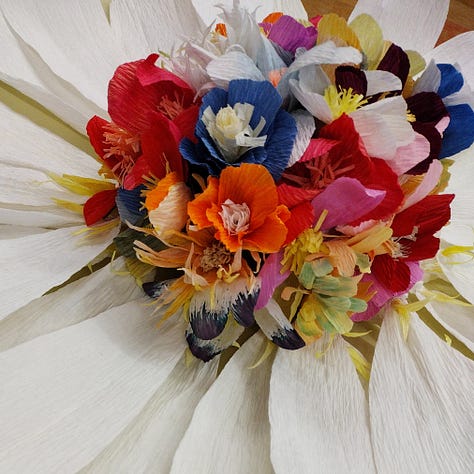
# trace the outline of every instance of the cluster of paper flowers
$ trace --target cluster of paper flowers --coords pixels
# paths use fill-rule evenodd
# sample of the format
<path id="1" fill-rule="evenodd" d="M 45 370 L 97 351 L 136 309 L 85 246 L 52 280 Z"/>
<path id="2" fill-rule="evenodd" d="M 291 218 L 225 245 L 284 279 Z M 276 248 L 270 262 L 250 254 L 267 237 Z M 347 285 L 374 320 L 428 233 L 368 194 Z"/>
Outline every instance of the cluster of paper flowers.
<path id="1" fill-rule="evenodd" d="M 79 152 L 48 134 L 37 141 L 38 128 L 2 107 L 9 119 L 7 149 L 2 158 L 4 249 L 11 263 L 4 268 L 2 358 L 8 395 L 5 404 L 7 447 L 4 466 L 29 470 L 40 460 L 43 470 L 83 467 L 102 472 L 127 464 L 134 471 L 223 472 L 420 472 L 420 468 L 462 473 L 472 463 L 467 454 L 471 424 L 466 412 L 473 381 L 466 377 L 473 363 L 449 344 L 468 352 L 472 346 L 472 293 L 468 278 L 472 271 L 473 231 L 469 205 L 473 198 L 469 177 L 474 128 L 473 96 L 469 83 L 472 66 L 422 58 L 392 31 L 386 39 L 375 17 L 385 24 L 387 13 L 360 2 L 348 23 L 333 13 L 308 20 L 299 2 L 290 2 L 284 12 L 246 10 L 238 1 L 220 7 L 219 19 L 204 30 L 189 1 L 183 16 L 160 29 L 146 16 L 172 14 L 182 7 L 166 1 L 167 10 L 147 3 L 136 10 L 126 1 L 111 3 L 111 23 L 103 27 L 123 42 L 127 57 L 142 57 L 143 42 L 168 53 L 120 63 L 108 85 L 108 116 L 92 104 L 97 98 L 88 84 L 94 59 L 57 57 L 57 45 L 44 40 L 45 17 L 38 6 L 39 26 L 28 29 L 27 16 L 12 2 L 5 2 L 2 34 L 18 54 L 18 66 L 0 63 L 10 84 L 30 94 L 78 129 L 89 114 L 86 130 L 101 167 L 77 159 Z M 102 14 L 93 0 L 72 3 L 83 29 Z M 436 14 L 430 1 L 434 30 L 417 38 L 423 53 L 436 39 L 447 4 Z M 27 84 L 14 79 L 14 69 L 29 64 L 23 73 L 33 75 Z M 76 273 L 89 263 L 92 274 Z M 134 25 L 139 42 L 128 38 Z M 440 160 L 468 150 L 456 160 Z M 418 311 L 438 335 L 420 321 Z M 178 30 L 186 32 L 187 40 L 183 45 Z M 219 364 L 226 365 L 213 384 Z M 56 39 L 61 32 L 46 32 Z M 439 450 L 450 445 L 449 455 Z"/>

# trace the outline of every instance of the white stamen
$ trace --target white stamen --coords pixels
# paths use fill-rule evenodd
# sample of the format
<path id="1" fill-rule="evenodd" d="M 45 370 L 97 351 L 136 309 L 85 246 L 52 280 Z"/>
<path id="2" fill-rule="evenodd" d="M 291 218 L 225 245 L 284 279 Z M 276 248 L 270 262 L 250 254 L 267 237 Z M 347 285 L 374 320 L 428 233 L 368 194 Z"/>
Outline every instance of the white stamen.
<path id="1" fill-rule="evenodd" d="M 209 133 L 225 160 L 230 163 L 234 163 L 246 152 L 251 149 L 264 146 L 267 138 L 267 135 L 259 136 L 266 122 L 262 116 L 254 130 L 249 124 L 254 111 L 254 105 L 246 103 L 236 103 L 234 107 L 228 106 L 220 109 L 216 116 L 209 105 L 202 115 L 202 119 Z"/>

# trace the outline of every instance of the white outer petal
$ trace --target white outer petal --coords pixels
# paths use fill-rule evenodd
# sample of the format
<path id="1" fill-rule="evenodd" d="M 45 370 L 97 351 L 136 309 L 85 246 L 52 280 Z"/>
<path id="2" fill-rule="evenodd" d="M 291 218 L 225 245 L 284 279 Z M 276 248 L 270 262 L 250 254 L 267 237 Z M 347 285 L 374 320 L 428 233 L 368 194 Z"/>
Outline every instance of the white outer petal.
<path id="1" fill-rule="evenodd" d="M 470 31 L 452 38 L 425 55 L 425 59 L 428 61 L 434 58 L 437 63 L 454 63 L 458 64 L 464 77 L 472 89 L 474 89 L 474 57 L 472 53 L 474 49 L 474 32 Z"/>
<path id="2" fill-rule="evenodd" d="M 0 115 L 2 135 L 0 153 L 0 166 L 3 164 L 40 170 L 44 172 L 53 172 L 60 175 L 65 174 L 70 174 L 93 178 L 98 178 L 97 172 L 101 165 L 90 156 L 47 130 L 35 124 L 24 117 L 12 111 L 5 105 L 0 102 Z"/>
<path id="3" fill-rule="evenodd" d="M 122 42 L 127 51 L 128 60 L 134 60 L 147 56 L 153 52 L 163 51 L 168 54 L 183 43 L 185 39 L 199 38 L 204 28 L 204 24 L 195 9 L 191 0 L 141 0 L 137 2 L 131 2 L 127 0 L 112 0 L 110 7 L 110 13 L 112 29 L 118 41 Z"/>
<path id="4" fill-rule="evenodd" d="M 0 56 L 0 79 L 38 102 L 77 130 L 83 133 L 88 119 L 95 114 L 106 116 L 106 112 L 95 104 L 87 99 L 69 83 L 57 76 L 40 57 L 37 52 L 28 45 L 19 37 L 12 32 L 0 10 L 0 42 L 3 52 Z"/>
<path id="5" fill-rule="evenodd" d="M 442 302 L 433 301 L 427 305 L 427 308 L 434 318 L 444 326 L 449 331 L 472 351 L 474 351 L 474 310 L 472 306 L 468 307 Z"/>
<path id="6" fill-rule="evenodd" d="M 32 301 L 27 305 L 12 313 L 0 322 L 0 352 L 40 336 L 80 322 L 93 317 L 109 309 L 123 304 L 130 300 L 134 300 L 143 295 L 143 291 L 131 275 L 118 274 L 121 269 L 124 261 L 120 258 L 107 266 L 60 289 Z"/>
<path id="7" fill-rule="evenodd" d="M 271 376 L 269 409 L 271 426 L 272 454 L 272 462 L 277 474 L 296 473 L 300 474 L 327 473 L 375 473 L 368 423 L 368 410 L 365 394 L 347 350 L 345 341 L 338 336 L 323 358 L 318 360 L 315 355 L 317 351 L 324 350 L 326 340 L 296 351 L 279 350 L 274 362 Z"/>
<path id="8" fill-rule="evenodd" d="M 19 2 L 12 0 L 2 0 L 2 9 L 9 24 L 22 40 L 34 49 L 53 72 L 62 79 L 70 83 L 85 97 L 103 109 L 107 110 L 107 85 L 117 66 L 125 61 L 125 56 L 115 41 L 101 3 L 95 0 L 48 0 L 47 4 L 33 0 L 23 0 Z"/>
<path id="9" fill-rule="evenodd" d="M 62 283 L 72 275 L 90 262 L 108 246 L 119 230 L 118 226 L 93 238 L 86 238 L 84 234 L 76 234 L 85 228 L 82 226 L 54 230 L 40 234 L 0 241 L 0 253 L 2 260 L 0 267 L 0 299 L 2 303 L 0 311 L 0 320 L 6 316 L 37 298 L 53 287 Z"/>
<path id="10" fill-rule="evenodd" d="M 384 38 L 393 42 L 404 49 L 413 49 L 423 54 L 433 48 L 442 30 L 448 14 L 449 0 L 419 0 L 415 2 L 408 0 L 387 1 L 383 0 L 359 0 L 349 18 L 349 22 L 362 13 L 370 14 L 378 23 L 384 34 Z"/>
<path id="11" fill-rule="evenodd" d="M 197 360 L 192 361 L 189 368 L 184 360 L 180 361 L 168 377 L 150 399 L 142 410 L 106 448 L 84 469 L 88 473 L 116 472 L 129 473 L 147 472 L 157 474 L 169 474 L 174 454 L 179 443 L 191 420 L 195 408 L 215 378 L 219 359 L 217 358 L 207 364 Z"/>
<path id="12" fill-rule="evenodd" d="M 218 474 L 223 473 L 230 474 L 253 473 L 263 474 L 272 472 L 270 461 L 270 432 L 267 412 L 271 357 L 254 369 L 249 368 L 263 352 L 265 339 L 262 335 L 256 334 L 243 345 L 227 364 L 222 372 L 198 405 L 190 425 L 176 453 L 171 471 L 172 474 L 192 473 Z"/>
<path id="13" fill-rule="evenodd" d="M 370 413 L 375 458 L 379 474 L 402 472 L 407 474 L 450 473 L 472 472 L 474 465 L 472 442 L 474 427 L 472 400 L 474 388 L 474 363 L 450 347 L 420 321 L 417 315 L 412 314 L 408 339 L 404 340 L 397 315 L 390 309 L 386 313 L 375 351 L 369 388 Z"/>
<path id="14" fill-rule="evenodd" d="M 240 5 L 251 12 L 257 9 L 256 13 L 257 21 L 263 20 L 268 14 L 276 11 L 280 11 L 286 14 L 294 17 L 298 19 L 307 19 L 308 17 L 305 8 L 300 0 L 240 0 Z M 221 4 L 229 6 L 232 5 L 233 0 L 224 0 L 217 2 L 214 0 L 192 0 L 194 6 L 206 25 L 210 25 L 217 17 L 221 10 L 215 4 Z"/>
<path id="15" fill-rule="evenodd" d="M 180 360 L 184 347 L 183 327 L 174 321 L 157 330 L 155 318 L 150 317 L 150 307 L 144 305 L 144 300 L 138 300 L 110 310 L 97 317 L 41 337 L 0 354 L 0 366 L 2 381 L 2 394 L 0 408 L 2 421 L 0 467 L 1 472 L 76 472 L 95 458 L 140 412 Z"/>

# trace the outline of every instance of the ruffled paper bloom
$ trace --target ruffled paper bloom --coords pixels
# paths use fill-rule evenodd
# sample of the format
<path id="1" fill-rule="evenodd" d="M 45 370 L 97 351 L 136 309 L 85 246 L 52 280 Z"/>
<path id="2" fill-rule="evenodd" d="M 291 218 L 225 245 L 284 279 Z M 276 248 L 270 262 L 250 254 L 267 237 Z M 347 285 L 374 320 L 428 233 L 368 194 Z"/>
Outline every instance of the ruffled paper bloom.
<path id="1" fill-rule="evenodd" d="M 97 0 L 50 1 L 47 12 L 39 2 L 5 0 L 1 5 L 0 32 L 5 52 L 0 58 L 1 77 L 83 133 L 87 127 L 97 160 L 3 106 L 0 188 L 1 255 L 0 364 L 2 375 L 2 472 L 96 471 L 163 472 L 362 472 L 470 472 L 473 325 L 472 118 L 472 33 L 466 34 L 431 52 L 447 13 L 448 1 L 382 2 L 360 0 L 348 22 L 334 14 L 308 19 L 299 0 L 287 1 L 281 13 L 276 2 L 229 2 L 217 8 L 207 1 L 111 2 L 109 19 Z"/>

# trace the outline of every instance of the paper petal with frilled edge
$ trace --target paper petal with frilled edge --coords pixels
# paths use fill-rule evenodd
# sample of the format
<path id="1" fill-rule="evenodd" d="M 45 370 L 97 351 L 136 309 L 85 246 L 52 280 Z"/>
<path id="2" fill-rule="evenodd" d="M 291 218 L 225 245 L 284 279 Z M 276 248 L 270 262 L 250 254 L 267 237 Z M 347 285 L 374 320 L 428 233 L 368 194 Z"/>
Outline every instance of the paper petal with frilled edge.
<path id="1" fill-rule="evenodd" d="M 272 462 L 277 474 L 296 473 L 300 474 L 325 473 L 375 473 L 372 455 L 368 422 L 368 412 L 365 395 L 353 364 L 347 351 L 347 343 L 338 335 L 322 359 L 317 359 L 316 352 L 325 350 L 328 342 L 325 338 L 306 348 L 294 352 L 279 350 L 274 362 L 271 376 L 269 410 L 270 416 L 272 445 L 271 450 Z"/>
<path id="2" fill-rule="evenodd" d="M 429 472 L 471 472 L 474 464 L 472 441 L 474 421 L 472 414 L 473 375 L 474 363 L 449 346 L 421 322 L 416 314 L 412 314 L 407 342 L 403 337 L 398 317 L 393 311 L 387 310 L 377 344 L 372 369 L 369 390 L 370 414 L 375 461 L 380 474 L 399 472 L 410 474 Z"/>
<path id="3" fill-rule="evenodd" d="M 0 322 L 0 352 L 40 336 L 80 322 L 96 316 L 110 308 L 119 306 L 142 295 L 142 291 L 137 285 L 135 280 L 131 275 L 117 274 L 122 268 L 122 259 L 118 259 L 105 267 L 50 294 L 38 298 L 22 308 L 12 313 L 6 318 Z"/>
<path id="4" fill-rule="evenodd" d="M 63 80 L 67 81 L 85 97 L 103 109 L 107 109 L 107 85 L 116 67 L 125 61 L 126 57 L 120 49 L 120 39 L 114 38 L 101 3 L 94 0 L 71 0 L 66 3 L 60 0 L 48 0 L 48 8 L 34 0 L 27 0 L 20 2 L 5 0 L 1 5 L 7 21 L 13 30 L 30 46 L 38 53 L 52 71 Z"/>
<path id="5" fill-rule="evenodd" d="M 135 59 L 146 56 L 152 52 L 164 51 L 169 54 L 183 43 L 184 38 L 195 38 L 204 28 L 204 24 L 195 9 L 191 0 L 182 0 L 178 1 L 170 0 L 141 0 L 137 3 L 124 0 L 112 0 L 110 11 L 112 29 L 118 38 L 121 38 L 126 47 L 130 59 Z"/>
<path id="6" fill-rule="evenodd" d="M 217 366 L 217 361 L 205 364 L 194 359 L 188 367 L 184 361 L 180 361 L 160 387 L 153 395 L 141 411 L 107 447 L 85 469 L 88 473 L 121 472 L 152 472 L 158 474 L 169 474 L 175 451 L 190 422 L 196 406 L 215 378 Z"/>
<path id="7" fill-rule="evenodd" d="M 240 4 L 243 8 L 247 8 L 251 12 L 256 10 L 257 21 L 261 21 L 269 14 L 273 12 L 281 12 L 299 19 L 308 19 L 305 8 L 300 0 L 264 0 L 240 0 Z M 201 17 L 207 25 L 211 24 L 216 18 L 217 14 L 221 13 L 221 9 L 216 7 L 218 3 L 228 6 L 232 5 L 232 0 L 225 0 L 218 2 L 214 0 L 192 0 L 195 7 Z"/>
<path id="8" fill-rule="evenodd" d="M 156 319 L 150 317 L 150 309 L 142 298 L 108 311 L 94 318 L 33 340 L 0 354 L 0 364 L 2 380 L 2 403 L 0 407 L 2 423 L 2 455 L 0 459 L 0 470 L 4 472 L 46 472 L 77 471 L 94 459 L 140 412 L 159 387 L 163 384 L 182 356 L 185 344 L 182 326 L 173 321 L 157 330 Z"/>
<path id="9" fill-rule="evenodd" d="M 270 461 L 270 432 L 267 412 L 271 357 L 254 369 L 249 369 L 264 352 L 265 340 L 260 334 L 256 334 L 244 344 L 228 363 L 218 378 L 198 405 L 190 425 L 176 453 L 171 474 L 192 473 L 223 473 L 230 474 L 253 473 L 263 474 L 272 472 Z"/>
<path id="10" fill-rule="evenodd" d="M 2 264 L 0 268 L 0 280 L 2 284 L 0 291 L 0 299 L 2 303 L 0 311 L 0 320 L 12 312 L 24 306 L 34 299 L 39 297 L 51 288 L 62 283 L 72 275 L 86 265 L 111 244 L 113 238 L 119 230 L 117 226 L 88 239 L 84 232 L 79 235 L 75 234 L 84 230 L 84 226 L 68 227 L 40 234 L 0 241 L 0 255 L 2 255 Z"/>
<path id="11" fill-rule="evenodd" d="M 423 54 L 433 48 L 443 28 L 448 12 L 449 0 L 439 0 L 435 2 L 431 0 L 420 0 L 415 3 L 411 0 L 399 0 L 395 2 L 387 2 L 383 0 L 359 0 L 349 19 L 352 20 L 357 16 L 363 13 L 371 15 L 378 23 L 384 34 L 384 38 L 393 42 L 405 49 L 415 50 Z"/>

